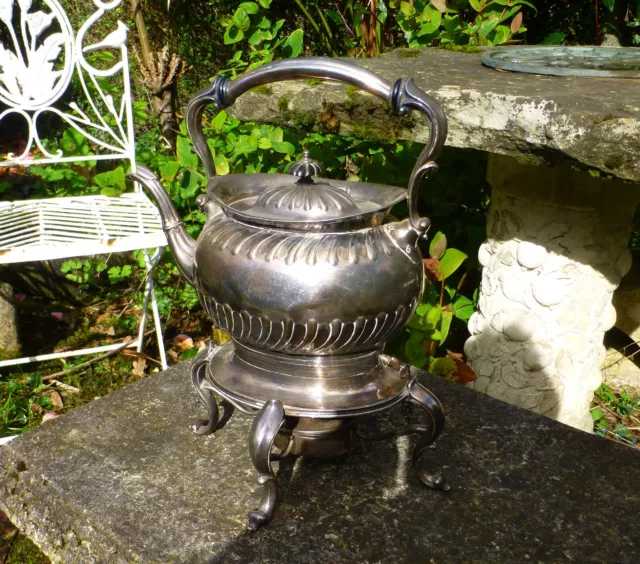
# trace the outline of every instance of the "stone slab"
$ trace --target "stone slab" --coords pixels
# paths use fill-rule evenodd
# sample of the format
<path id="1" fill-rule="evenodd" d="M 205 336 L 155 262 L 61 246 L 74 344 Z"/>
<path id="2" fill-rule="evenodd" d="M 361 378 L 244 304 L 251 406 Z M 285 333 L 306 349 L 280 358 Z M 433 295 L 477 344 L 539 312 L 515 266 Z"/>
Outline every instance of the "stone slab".
<path id="1" fill-rule="evenodd" d="M 564 164 L 606 174 L 618 179 L 640 181 L 640 92 L 638 79 L 624 79 L 545 76 L 498 71 L 481 65 L 481 53 L 464 53 L 432 48 L 418 51 L 414 50 L 396 51 L 375 59 L 348 59 L 391 80 L 411 76 L 421 88 L 435 97 L 442 105 L 449 120 L 448 144 L 455 147 L 477 149 L 551 165 Z M 395 137 L 425 142 L 429 131 L 419 118 L 399 125 L 372 95 L 354 92 L 337 82 L 315 84 L 302 80 L 276 84 L 247 94 L 238 100 L 230 112 L 240 119 L 297 126 L 301 128 L 386 139 Z"/>
<path id="2" fill-rule="evenodd" d="M 426 463 L 444 469 L 453 487 L 449 493 L 429 491 L 418 484 L 408 468 L 410 437 L 366 445 L 356 443 L 353 454 L 336 460 L 302 460 L 280 463 L 277 476 L 282 497 L 273 522 L 255 534 L 244 533 L 245 514 L 257 502 L 257 489 L 245 442 L 251 420 L 237 414 L 215 436 L 197 437 L 188 428 L 194 418 L 203 414 L 190 384 L 186 362 L 46 423 L 0 449 L 0 508 L 56 562 L 82 563 L 159 562 L 183 563 L 314 562 L 325 563 L 358 562 L 410 563 L 427 562 L 640 562 L 640 539 L 637 533 L 637 509 L 640 505 L 640 453 L 498 401 L 450 382 L 422 373 L 423 382 L 440 397 L 448 413 L 447 428 Z"/>

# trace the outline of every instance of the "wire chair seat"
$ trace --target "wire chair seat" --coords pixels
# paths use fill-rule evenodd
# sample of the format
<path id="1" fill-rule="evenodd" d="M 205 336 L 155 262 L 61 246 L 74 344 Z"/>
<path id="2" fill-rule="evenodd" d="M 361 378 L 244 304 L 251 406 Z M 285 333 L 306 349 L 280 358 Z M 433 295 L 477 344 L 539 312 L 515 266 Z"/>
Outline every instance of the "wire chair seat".
<path id="1" fill-rule="evenodd" d="M 167 245 L 158 210 L 143 192 L 124 194 L 118 197 L 93 196 L 66 197 L 50 199 L 0 202 L 0 264 L 16 263 L 132 251 L 143 248 L 155 248 Z"/>

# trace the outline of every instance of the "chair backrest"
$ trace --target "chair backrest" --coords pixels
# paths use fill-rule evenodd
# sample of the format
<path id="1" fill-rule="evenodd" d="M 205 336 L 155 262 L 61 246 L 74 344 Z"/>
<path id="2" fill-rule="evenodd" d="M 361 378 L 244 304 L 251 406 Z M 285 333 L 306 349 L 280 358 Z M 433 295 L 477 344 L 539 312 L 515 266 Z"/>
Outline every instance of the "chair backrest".
<path id="1" fill-rule="evenodd" d="M 92 0 L 96 10 L 75 33 L 58 0 L 0 0 L 0 36 L 4 40 L 0 52 L 0 128 L 11 135 L 21 121 L 23 136 L 14 135 L 13 149 L 0 154 L 0 167 L 102 160 L 127 160 L 133 170 L 135 166 L 135 152 L 132 103 L 126 40 L 128 30 L 123 22 L 117 21 L 102 39 L 87 45 L 86 37 L 106 13 L 118 7 L 122 0 L 103 1 Z M 91 154 L 79 154 L 62 146 L 51 147 L 42 136 L 46 129 L 51 127 L 52 119 L 85 137 L 91 145 Z M 76 78 L 76 88 L 70 88 L 71 80 Z M 6 122 L 13 123 L 8 132 Z M 71 98 L 72 89 L 77 99 Z"/>

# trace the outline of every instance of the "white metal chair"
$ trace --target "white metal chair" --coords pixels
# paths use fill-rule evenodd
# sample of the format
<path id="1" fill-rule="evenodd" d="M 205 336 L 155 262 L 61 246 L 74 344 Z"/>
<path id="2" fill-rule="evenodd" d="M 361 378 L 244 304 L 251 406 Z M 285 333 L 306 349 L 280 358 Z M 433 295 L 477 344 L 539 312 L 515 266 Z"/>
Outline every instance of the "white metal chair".
<path id="1" fill-rule="evenodd" d="M 0 123 L 9 116 L 21 116 L 28 128 L 26 146 L 20 154 L 0 155 L 0 167 L 22 167 L 55 163 L 119 160 L 135 169 L 135 152 L 132 102 L 126 41 L 128 28 L 119 20 L 116 29 L 103 40 L 88 46 L 84 45 L 87 32 L 109 11 L 118 7 L 122 0 L 92 0 L 97 9 L 75 34 L 59 0 L 0 0 L 0 36 L 7 38 L 0 49 Z M 0 264 L 49 260 L 137 250 L 143 250 L 146 261 L 146 280 L 142 316 L 137 338 L 129 344 L 141 351 L 147 312 L 150 306 L 153 316 L 162 366 L 167 368 L 161 326 L 152 277 L 152 270 L 167 243 L 156 207 L 136 184 L 133 192 L 116 197 L 86 196 L 0 202 Z M 95 154 L 77 156 L 48 146 L 38 134 L 39 119 L 46 114 L 54 114 L 89 140 Z M 123 344 L 111 344 L 106 346 L 0 361 L 0 367 L 118 349 Z M 97 68 L 84 58 L 86 53 L 102 52 L 116 54 L 109 68 Z M 82 87 L 83 100 L 66 101 L 74 72 Z M 106 94 L 101 84 L 112 79 L 118 86 L 118 94 Z M 150 258 L 149 251 L 155 249 Z"/>

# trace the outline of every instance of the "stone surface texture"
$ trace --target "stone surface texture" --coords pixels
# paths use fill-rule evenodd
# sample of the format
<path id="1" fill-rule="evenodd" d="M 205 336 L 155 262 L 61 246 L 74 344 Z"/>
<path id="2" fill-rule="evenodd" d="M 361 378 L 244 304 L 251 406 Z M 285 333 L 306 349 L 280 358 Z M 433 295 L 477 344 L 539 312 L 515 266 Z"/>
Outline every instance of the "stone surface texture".
<path id="1" fill-rule="evenodd" d="M 332 460 L 297 459 L 278 463 L 279 504 L 273 522 L 253 535 L 244 530 L 246 512 L 256 506 L 258 490 L 247 450 L 247 436 L 251 420 L 237 413 L 214 436 L 195 436 L 189 426 L 202 412 L 190 382 L 187 362 L 48 422 L 0 449 L 0 507 L 57 563 L 106 563 L 143 562 L 200 563 L 367 562 L 371 563 L 468 562 L 603 562 L 632 563 L 640 561 L 640 542 L 636 528 L 640 474 L 640 453 L 424 373 L 420 379 L 438 395 L 448 413 L 447 426 L 436 447 L 425 454 L 425 465 L 445 470 L 453 490 L 437 493 L 420 486 L 409 468 L 411 437 L 374 443 L 357 442 L 351 455 Z"/>
<path id="2" fill-rule="evenodd" d="M 448 146 L 477 149 L 553 165 L 568 164 L 599 171 L 620 179 L 640 181 L 640 90 L 635 79 L 557 77 L 502 72 L 482 66 L 480 53 L 463 53 L 437 49 L 396 51 L 375 59 L 349 59 L 392 81 L 404 77 L 414 77 L 416 84 L 437 99 L 443 107 L 449 120 Z M 275 84 L 240 97 L 229 111 L 240 119 L 299 126 L 303 130 L 312 129 L 388 139 L 395 137 L 425 142 L 428 137 L 428 129 L 419 117 L 402 123 L 391 117 L 376 97 L 362 92 L 353 92 L 343 84 L 335 82 L 315 84 L 299 80 Z"/>
<path id="3" fill-rule="evenodd" d="M 594 391 L 601 383 L 601 368 L 605 355 L 603 333 L 615 324 L 616 313 L 612 303 L 613 292 L 631 266 L 631 256 L 627 246 L 635 204 L 640 200 L 637 187 L 630 188 L 622 183 L 597 179 L 576 171 L 519 165 L 514 159 L 491 155 L 487 177 L 492 185 L 492 200 L 488 218 L 488 239 L 479 249 L 479 260 L 483 268 L 478 307 L 468 324 L 472 336 L 465 345 L 466 357 L 478 376 L 471 387 L 508 402 L 554 418 L 567 424 L 588 431 L 593 429 L 589 408 Z"/>
<path id="4" fill-rule="evenodd" d="M 19 352 L 20 346 L 17 325 L 16 311 L 13 299 L 14 294 L 13 287 L 9 284 L 5 282 L 0 282 L 0 352 L 4 355 L 10 357 L 14 356 Z"/>

